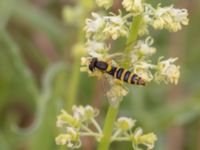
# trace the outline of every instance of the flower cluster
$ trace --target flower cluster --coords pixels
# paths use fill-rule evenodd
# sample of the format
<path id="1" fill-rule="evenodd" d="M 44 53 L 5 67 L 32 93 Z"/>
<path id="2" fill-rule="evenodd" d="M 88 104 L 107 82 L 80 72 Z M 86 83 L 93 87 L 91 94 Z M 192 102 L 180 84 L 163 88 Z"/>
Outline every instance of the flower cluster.
<path id="1" fill-rule="evenodd" d="M 157 29 L 166 29 L 172 32 L 175 32 L 181 29 L 182 27 L 180 26 L 184 25 L 187 25 L 189 20 L 188 21 L 187 15 L 188 17 L 188 13 L 186 9 L 177 9 L 172 7 L 174 6 L 163 7 L 163 8 L 158 5 L 157 9 L 155 9 L 153 10 L 152 19 L 151 23 L 154 28 Z"/>
<path id="2" fill-rule="evenodd" d="M 100 128 L 96 122 L 94 118 L 98 115 L 98 110 L 88 105 L 84 107 L 82 106 L 73 106 L 72 110 L 73 114 L 72 115 L 68 114 L 65 110 L 62 110 L 60 115 L 57 117 L 57 121 L 56 123 L 57 127 L 58 127 L 62 129 L 62 133 L 57 136 L 55 140 L 56 140 L 56 144 L 61 145 L 67 145 L 67 147 L 72 148 L 77 148 L 81 146 L 81 143 L 80 136 L 84 136 L 85 134 L 89 136 L 95 134 L 88 128 L 88 124 L 92 123 L 97 129 L 99 133 L 100 134 L 96 136 L 100 136 L 101 131 L 102 132 Z"/>
<path id="3" fill-rule="evenodd" d="M 123 6 L 126 10 L 126 11 L 134 13 L 134 15 L 138 15 L 142 13 L 143 13 L 144 9 L 143 5 L 142 0 L 123 0 L 122 4 Z"/>
<path id="4" fill-rule="evenodd" d="M 98 142 L 103 136 L 102 130 L 100 126 L 95 119 L 95 118 L 98 114 L 98 110 L 88 105 L 84 107 L 82 106 L 73 106 L 72 111 L 72 115 L 71 115 L 64 110 L 62 110 L 60 115 L 57 118 L 57 127 L 61 128 L 62 132 L 62 133 L 58 135 L 55 139 L 57 145 L 65 145 L 69 148 L 78 148 L 81 146 L 81 142 L 80 138 L 86 136 L 90 136 L 94 137 Z M 148 149 L 152 149 L 154 146 L 154 144 L 157 139 L 156 135 L 152 133 L 144 134 L 141 128 L 135 128 L 135 123 L 136 121 L 130 118 L 125 117 L 121 117 L 116 120 L 115 125 L 115 129 L 113 130 L 112 139 L 111 137 L 112 142 L 117 141 L 131 141 L 134 149 L 138 148 L 141 145 L 145 145 Z M 95 127 L 95 131 L 91 129 L 92 125 Z"/>
<path id="5" fill-rule="evenodd" d="M 139 146 L 142 145 L 146 146 L 148 150 L 149 149 L 152 149 L 154 146 L 155 142 L 157 139 L 156 135 L 153 133 L 143 134 L 143 132 L 142 128 L 139 127 L 134 130 L 132 129 L 135 127 L 135 123 L 136 121 L 131 119 L 131 118 L 124 117 L 120 117 L 116 122 L 116 129 L 113 134 L 112 139 L 112 141 L 131 141 L 134 149 L 139 149 Z"/>
<path id="6" fill-rule="evenodd" d="M 150 46 L 154 43 L 153 42 L 152 38 L 149 37 L 144 41 L 139 40 L 133 47 L 133 49 L 131 53 L 132 68 L 134 68 L 134 72 L 136 73 L 144 79 L 145 79 L 146 82 L 149 82 L 154 79 L 158 83 L 162 81 L 167 84 L 168 83 L 177 84 L 180 76 L 180 66 L 177 66 L 173 63 L 178 59 L 176 58 L 170 58 L 163 61 L 160 61 L 164 58 L 162 57 L 160 57 L 157 64 L 154 64 L 150 63 L 149 57 L 153 55 L 156 51 L 157 50 L 153 47 Z M 154 70 L 154 75 L 153 73 L 151 70 Z"/>
<path id="7" fill-rule="evenodd" d="M 178 80 L 180 76 L 180 70 L 179 72 L 180 66 L 177 66 L 173 64 L 177 59 L 178 58 L 172 58 L 174 59 L 170 58 L 171 59 L 161 61 L 162 57 L 159 60 L 158 65 L 157 63 L 158 68 L 157 68 L 158 70 L 155 75 L 155 77 L 158 82 L 161 81 L 165 81 L 166 83 L 170 82 L 171 83 L 177 84 L 178 82 Z"/>
<path id="8" fill-rule="evenodd" d="M 134 149 L 138 149 L 138 145 L 144 145 L 148 148 L 146 149 L 153 149 L 154 145 L 154 144 L 157 139 L 156 135 L 153 133 L 143 134 L 143 130 L 140 128 L 138 128 L 138 130 L 137 128 L 133 134 L 132 139 L 132 144 Z"/>
<path id="9" fill-rule="evenodd" d="M 116 84 L 116 83 L 112 85 L 110 89 L 106 94 L 107 98 L 108 98 L 109 102 L 111 105 L 116 107 L 123 98 L 125 96 L 128 94 L 128 89 L 122 86 L 119 82 L 119 84 Z M 109 80 L 112 82 L 113 82 L 113 80 Z"/>
<path id="10" fill-rule="evenodd" d="M 181 29 L 183 25 L 187 25 L 189 20 L 188 18 L 188 13 L 186 9 L 178 9 L 171 5 L 172 6 L 161 7 L 161 3 L 155 8 L 149 4 L 144 1 L 140 0 L 123 0 L 122 3 L 123 8 L 126 10 L 126 14 L 122 14 L 120 9 L 118 14 L 111 13 L 106 16 L 99 13 L 92 12 L 92 18 L 86 20 L 86 24 L 84 29 L 86 33 L 87 42 L 86 43 L 86 49 L 89 56 L 82 58 L 82 66 L 81 70 L 86 71 L 91 75 L 100 77 L 105 74 L 100 71 L 91 72 L 88 68 L 89 63 L 91 58 L 95 57 L 100 60 L 107 61 L 107 63 L 109 59 L 109 64 L 118 66 L 122 66 L 123 64 L 127 63 L 126 69 L 130 70 L 137 74 L 145 80 L 145 82 L 149 82 L 153 80 L 159 83 L 161 82 L 177 84 L 180 76 L 180 67 L 174 64 L 177 58 L 170 58 L 163 61 L 159 58 L 157 64 L 153 64 L 149 57 L 156 53 L 156 49 L 153 45 L 154 40 L 149 34 L 149 27 L 153 27 L 155 29 L 166 29 L 172 32 L 175 32 Z M 133 43 L 128 43 L 128 52 L 126 51 L 126 47 L 124 48 L 126 52 L 119 55 L 116 53 L 109 53 L 112 45 L 108 43 L 112 40 L 115 40 L 121 37 L 129 38 L 128 37 L 132 36 L 130 31 L 132 24 L 137 21 L 138 21 L 137 37 L 142 37 L 146 36 L 148 37 L 133 41 Z M 122 92 L 124 91 L 128 91 L 122 83 L 120 84 L 112 84 L 110 89 L 107 94 L 112 104 L 115 100 L 120 101 L 121 97 L 125 96 L 129 92 Z M 111 7 L 112 1 L 110 0 L 104 0 L 102 1 L 96 0 L 97 5 L 101 7 L 107 8 Z M 106 77 L 112 83 L 116 80 Z M 117 60 L 124 60 L 123 63 Z M 119 93 L 117 97 L 114 93 Z M 139 17 L 139 21 L 137 20 Z"/>
<path id="11" fill-rule="evenodd" d="M 91 61 L 95 56 L 99 60 L 105 61 L 109 64 L 117 67 L 121 66 L 128 70 L 129 70 L 136 74 L 143 79 L 144 79 L 145 83 L 152 81 L 177 84 L 180 76 L 180 67 L 175 65 L 176 58 L 163 59 L 165 58 L 159 56 L 157 63 L 152 63 L 151 58 L 158 50 L 153 45 L 154 41 L 150 34 L 149 27 L 158 30 L 165 29 L 171 32 L 175 32 L 183 28 L 181 27 L 189 23 L 188 17 L 188 13 L 186 9 L 178 9 L 171 5 L 162 8 L 160 4 L 155 8 L 143 0 L 122 0 L 123 14 L 120 9 L 117 14 L 111 12 L 107 15 L 101 13 L 93 12 L 91 14 L 91 18 L 86 19 L 84 30 L 86 33 L 86 42 L 85 46 L 86 52 L 89 56 L 81 58 L 81 65 L 82 63 L 81 71 L 87 72 L 92 76 L 96 76 L 100 78 L 104 76 L 107 78 L 110 85 L 110 89 L 106 94 L 111 105 L 116 108 L 125 95 L 128 93 L 128 88 L 124 85 L 122 81 L 116 79 L 97 69 L 93 72 L 90 71 L 89 66 Z M 59 145 L 65 145 L 71 148 L 78 148 L 81 144 L 80 138 L 84 136 L 93 136 L 98 142 L 104 137 L 102 129 L 95 119 L 99 111 L 90 106 L 74 106 L 71 115 L 63 110 L 57 119 L 57 127 L 62 128 L 62 134 L 59 134 L 56 138 L 56 143 Z M 139 149 L 141 144 L 149 149 L 153 149 L 157 136 L 153 133 L 143 134 L 143 130 L 140 128 L 135 128 L 135 123 L 136 121 L 126 117 L 119 117 L 115 123 L 115 127 L 112 131 L 111 141 L 131 141 L 132 143 L 133 149 Z M 124 43 L 124 52 L 117 52 L 111 53 L 112 42 L 120 38 L 126 38 L 128 43 Z M 96 4 L 100 7 L 107 9 L 111 7 L 113 3 L 113 0 L 96 0 Z M 84 49 L 82 44 L 79 44 L 79 46 L 75 47 L 76 51 L 75 53 L 78 53 L 80 49 Z M 71 11 L 65 11 L 66 18 L 70 19 L 69 15 Z"/>
<path id="12" fill-rule="evenodd" d="M 86 33 L 86 37 L 91 40 L 102 41 L 103 41 L 111 37 L 114 40 L 121 36 L 128 36 L 128 31 L 129 31 L 126 24 L 126 18 L 121 16 L 123 15 L 119 11 L 119 15 L 112 14 L 108 16 L 102 16 L 97 13 L 94 13 L 93 11 L 92 15 L 93 19 L 86 19 L 86 25 L 84 29 L 85 29 Z"/>

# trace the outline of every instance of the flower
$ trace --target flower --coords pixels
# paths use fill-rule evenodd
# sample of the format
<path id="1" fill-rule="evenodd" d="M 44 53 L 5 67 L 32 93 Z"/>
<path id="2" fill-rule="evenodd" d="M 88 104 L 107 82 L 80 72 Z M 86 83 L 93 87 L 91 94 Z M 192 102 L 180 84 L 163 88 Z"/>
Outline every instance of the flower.
<path id="1" fill-rule="evenodd" d="M 179 9 L 173 8 L 173 6 L 164 7 L 160 7 L 160 5 L 158 5 L 157 9 L 155 9 L 153 14 L 152 16 L 152 20 L 151 25 L 156 29 L 163 29 L 163 28 L 173 32 L 175 32 L 181 29 L 182 27 L 182 25 L 188 25 L 189 20 L 188 17 L 188 13 L 186 9 Z"/>
<path id="2" fill-rule="evenodd" d="M 75 106 L 72 107 L 73 115 L 68 114 L 65 110 L 61 110 L 62 114 L 61 114 L 57 117 L 57 121 L 56 123 L 57 127 L 70 126 L 74 128 L 80 128 L 80 126 L 82 123 L 83 122 L 88 122 L 98 115 L 98 111 L 99 110 L 95 109 L 89 105 L 85 106 L 86 107 L 80 106 L 73 105 Z"/>
<path id="3" fill-rule="evenodd" d="M 150 64 L 145 61 L 140 61 L 135 64 L 134 65 L 134 71 L 138 76 L 142 77 L 145 81 L 145 82 L 149 82 L 153 79 L 153 75 L 150 70 L 156 67 L 155 66 L 155 65 Z"/>
<path id="4" fill-rule="evenodd" d="M 87 135 L 89 136 L 93 136 L 98 139 L 101 137 L 102 137 L 102 135 L 100 127 L 94 118 L 95 117 L 98 115 L 98 110 L 89 105 L 83 106 L 76 106 L 74 105 L 72 109 L 72 115 L 68 114 L 66 111 L 62 110 L 62 114 L 58 116 L 57 124 L 57 128 L 58 127 L 62 129 L 62 133 L 58 135 L 55 139 L 57 145 L 65 145 L 70 148 L 79 148 L 81 145 L 80 137 L 83 136 Z M 91 123 L 95 126 L 98 131 L 97 133 L 96 133 L 87 127 L 89 123 Z M 78 125 L 77 125 L 74 123 L 78 123 Z"/>
<path id="5" fill-rule="evenodd" d="M 70 127 L 67 127 L 67 132 L 70 136 L 71 140 L 76 141 L 77 141 L 79 137 L 77 132 L 74 128 Z"/>
<path id="6" fill-rule="evenodd" d="M 134 63 L 141 59 L 143 59 L 153 55 L 156 51 L 156 48 L 150 46 L 153 44 L 153 39 L 150 37 L 148 37 L 144 40 L 146 41 L 139 40 L 133 47 L 133 49 L 131 53 L 131 59 L 132 63 Z"/>
<path id="7" fill-rule="evenodd" d="M 118 119 L 116 125 L 119 130 L 121 131 L 125 131 L 129 130 L 134 126 L 136 121 L 130 118 L 126 117 L 121 117 L 119 118 Z"/>
<path id="8" fill-rule="evenodd" d="M 85 116 L 87 120 L 90 120 L 98 115 L 99 113 L 98 109 L 95 109 L 89 105 L 86 105 L 85 108 Z"/>
<path id="9" fill-rule="evenodd" d="M 96 13 L 92 13 L 93 18 L 94 17 L 93 21 L 92 19 L 87 19 L 86 21 L 86 25 L 84 29 L 85 29 L 86 33 L 86 37 L 88 38 L 102 41 L 109 38 L 110 37 L 114 40 L 121 36 L 128 36 L 128 29 L 125 23 L 126 21 L 127 20 L 122 17 L 121 12 L 118 12 L 121 14 L 117 15 L 112 14 L 112 16 L 105 16 L 103 17 Z"/>
<path id="10" fill-rule="evenodd" d="M 173 64 L 177 59 L 178 58 L 170 58 L 166 60 L 160 61 L 163 59 L 161 58 L 160 57 L 157 67 L 157 72 L 155 74 L 155 80 L 159 82 L 162 81 L 164 81 L 166 83 L 170 82 L 171 83 L 177 84 L 180 76 L 180 66 L 177 66 Z"/>
<path id="11" fill-rule="evenodd" d="M 66 131 L 67 132 L 63 134 L 59 134 L 55 139 L 57 145 L 65 145 L 66 143 L 67 147 L 72 148 L 77 148 L 81 146 L 81 144 L 78 133 L 76 132 L 74 128 L 70 127 L 67 127 Z"/>
<path id="12" fill-rule="evenodd" d="M 138 15 L 142 13 L 144 10 L 142 3 L 142 0 L 123 0 L 122 4 L 123 6 L 126 10 L 127 11 L 135 13 L 134 14 L 134 15 Z"/>
<path id="13" fill-rule="evenodd" d="M 79 127 L 80 123 L 79 120 L 78 120 L 69 114 L 64 110 L 61 110 L 61 114 L 57 117 L 57 122 L 56 123 L 57 127 L 63 127 L 65 125 L 69 125 L 76 128 Z"/>
<path id="14" fill-rule="evenodd" d="M 86 49 L 88 53 L 90 56 L 100 58 L 104 56 L 102 55 L 104 55 L 108 52 L 109 48 L 105 43 L 105 42 L 100 41 L 92 40 L 89 39 L 86 44 Z"/>
<path id="15" fill-rule="evenodd" d="M 113 0 L 96 0 L 96 4 L 100 7 L 104 7 L 106 9 L 110 8 L 112 6 L 113 2 Z"/>
<path id="16" fill-rule="evenodd" d="M 84 29 L 86 32 L 86 37 L 91 38 L 91 37 L 95 39 L 101 39 L 105 37 L 102 35 L 102 31 L 105 25 L 105 21 L 103 17 L 102 17 L 98 14 L 93 12 L 92 15 L 92 17 L 95 19 L 86 19 L 86 27 L 85 25 Z"/>
<path id="17" fill-rule="evenodd" d="M 59 134 L 55 139 L 57 145 L 65 145 L 69 139 L 71 137 L 67 134 Z"/>
<path id="18" fill-rule="evenodd" d="M 132 137 L 132 142 L 133 148 L 138 147 L 138 145 L 142 145 L 140 144 L 147 146 L 147 149 L 152 149 L 154 146 L 156 139 L 157 141 L 157 136 L 153 133 L 143 134 L 143 132 L 142 128 L 137 128 L 133 134 Z"/>
<path id="19" fill-rule="evenodd" d="M 89 105 L 85 106 L 86 107 L 81 106 L 77 106 L 75 104 L 72 108 L 74 118 L 76 118 L 76 119 L 81 121 L 82 122 L 87 122 L 91 120 L 98 115 L 98 110 L 93 108 Z"/>
<path id="20" fill-rule="evenodd" d="M 114 106 L 114 107 L 118 105 L 118 104 L 122 99 L 124 96 L 128 94 L 128 90 L 123 87 L 121 86 L 123 85 L 113 84 L 110 89 L 106 94 L 106 96 L 107 96 L 110 103 L 110 104 Z"/>
<path id="21" fill-rule="evenodd" d="M 111 36 L 112 39 L 115 40 L 119 37 L 122 36 L 128 36 L 128 29 L 125 24 L 125 20 L 122 18 L 121 13 L 118 15 L 114 15 L 113 13 L 113 16 L 105 16 L 105 18 L 106 24 L 104 29 L 103 32 L 104 33 L 108 36 Z"/>
<path id="22" fill-rule="evenodd" d="M 89 69 L 88 68 L 90 61 L 91 60 L 87 57 L 81 57 L 81 66 L 80 71 L 83 72 L 88 72 L 89 74 Z"/>
<path id="23" fill-rule="evenodd" d="M 153 149 L 155 141 L 157 141 L 157 136 L 153 133 L 147 133 L 149 134 L 145 134 L 138 137 L 138 143 L 141 144 L 145 144 L 143 145 L 147 146 L 148 149 Z"/>
<path id="24" fill-rule="evenodd" d="M 140 27 L 138 31 L 138 35 L 141 36 L 148 35 L 149 33 L 148 28 L 149 16 L 148 15 L 144 15 L 141 20 L 140 25 Z"/>

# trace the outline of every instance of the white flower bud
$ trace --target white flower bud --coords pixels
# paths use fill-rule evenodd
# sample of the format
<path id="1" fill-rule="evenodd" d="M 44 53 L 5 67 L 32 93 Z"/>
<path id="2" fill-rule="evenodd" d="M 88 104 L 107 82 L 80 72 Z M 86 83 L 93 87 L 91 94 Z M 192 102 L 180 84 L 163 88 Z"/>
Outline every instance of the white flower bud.
<path id="1" fill-rule="evenodd" d="M 153 39 L 151 37 L 147 37 L 145 41 L 140 40 L 134 45 L 133 50 L 131 54 L 132 62 L 133 63 L 138 62 L 136 61 L 141 60 L 148 57 L 153 55 L 156 51 L 156 48 L 150 46 L 153 44 Z"/>
<path id="2" fill-rule="evenodd" d="M 73 111 L 73 115 L 74 117 L 82 122 L 88 122 L 92 120 L 92 119 L 98 115 L 98 111 L 99 110 L 95 109 L 89 105 L 85 106 L 86 107 L 80 106 L 76 106 L 74 105 L 72 109 Z"/>
<path id="3" fill-rule="evenodd" d="M 102 17 L 98 14 L 93 12 L 92 15 L 94 19 L 86 19 L 86 25 L 84 29 L 85 29 L 86 33 L 86 35 L 88 38 L 93 37 L 97 39 L 106 38 L 101 36 L 104 36 L 102 35 L 102 31 L 105 25 L 105 22 L 103 17 Z"/>
<path id="4" fill-rule="evenodd" d="M 134 66 L 134 72 L 139 76 L 143 78 L 146 82 L 150 82 L 153 78 L 153 76 L 150 70 L 156 67 L 155 66 L 155 65 L 150 64 L 145 61 L 141 61 L 137 62 L 136 64 L 134 64 L 133 68 Z"/>
<path id="5" fill-rule="evenodd" d="M 96 109 L 95 109 L 89 105 L 88 105 L 86 106 L 85 107 L 85 115 L 87 120 L 90 120 L 95 117 L 99 114 L 99 111 Z"/>
<path id="6" fill-rule="evenodd" d="M 116 106 L 117 106 L 120 101 L 121 101 L 124 96 L 128 94 L 128 93 L 127 89 L 124 88 L 120 85 L 114 84 L 111 88 L 106 94 L 111 105 Z"/>
<path id="7" fill-rule="evenodd" d="M 162 81 L 164 81 L 166 83 L 170 82 L 171 83 L 177 84 L 180 76 L 180 66 L 177 66 L 173 64 L 177 59 L 178 58 L 171 58 L 163 61 L 159 60 L 157 67 L 157 71 L 155 75 L 155 80 L 159 82 Z"/>
<path id="8" fill-rule="evenodd" d="M 133 134 L 134 138 L 137 138 L 143 134 L 143 132 L 142 128 L 138 127 Z"/>
<path id="9" fill-rule="evenodd" d="M 186 9 L 179 9 L 173 8 L 173 6 L 164 7 L 160 7 L 160 5 L 158 5 L 158 8 L 154 11 L 151 24 L 155 29 L 166 29 L 170 31 L 175 32 L 181 29 L 182 27 L 182 25 L 188 25 L 189 20 L 188 17 L 188 13 Z"/>
<path id="10" fill-rule="evenodd" d="M 69 114 L 65 111 L 63 110 L 60 111 L 63 113 L 58 116 L 57 117 L 57 122 L 56 123 L 57 127 L 63 127 L 63 125 L 68 125 L 66 124 L 73 126 L 74 127 L 78 127 L 80 123 L 77 119 L 74 118 Z"/>
<path id="11" fill-rule="evenodd" d="M 64 134 L 59 134 L 55 139 L 57 145 L 65 145 L 66 143 L 67 147 L 72 148 L 76 148 L 80 147 L 80 143 L 81 145 L 80 141 L 79 136 L 77 132 L 74 128 L 70 127 L 67 127 L 66 129 L 66 133 Z"/>
<path id="12" fill-rule="evenodd" d="M 144 145 L 148 147 L 146 148 L 150 149 L 148 150 L 153 149 L 155 142 L 156 140 L 157 142 L 157 136 L 153 133 L 148 133 L 150 134 L 145 134 L 140 136 L 139 138 L 138 136 L 138 142 L 139 144 L 143 144 Z"/>
<path id="13" fill-rule="evenodd" d="M 136 121 L 130 118 L 126 117 L 120 117 L 117 121 L 117 123 L 116 124 L 119 130 L 124 131 L 130 130 L 135 124 Z"/>
<path id="14" fill-rule="evenodd" d="M 81 57 L 81 65 L 88 65 L 90 61 L 89 60 L 87 57 Z"/>
<path id="15" fill-rule="evenodd" d="M 56 144 L 59 145 L 65 145 L 69 139 L 71 137 L 67 134 L 59 134 L 55 139 Z"/>
<path id="16" fill-rule="evenodd" d="M 78 133 L 77 132 L 74 128 L 70 127 L 67 127 L 67 133 L 69 134 L 72 141 L 77 141 L 79 137 L 78 138 Z"/>
<path id="17" fill-rule="evenodd" d="M 142 5 L 142 0 L 123 0 L 122 4 L 123 6 L 126 10 L 127 11 L 135 13 L 134 14 L 134 15 L 138 15 L 142 13 L 144 10 L 143 3 Z"/>
<path id="18" fill-rule="evenodd" d="M 81 121 L 83 120 L 84 114 L 84 107 L 82 106 L 78 106 L 74 105 L 72 108 L 73 113 L 73 117 Z"/>
<path id="19" fill-rule="evenodd" d="M 86 49 L 89 55 L 92 55 L 90 56 L 100 58 L 108 52 L 109 48 L 105 43 L 106 42 L 102 42 L 94 40 L 88 40 L 86 44 Z"/>
<path id="20" fill-rule="evenodd" d="M 116 40 L 118 37 L 123 36 L 127 37 L 128 35 L 128 28 L 126 27 L 124 19 L 121 16 L 121 14 L 117 16 L 105 16 L 106 24 L 105 29 L 104 27 L 103 33 L 104 33 L 108 36 L 112 36 L 110 37 L 114 40 Z"/>

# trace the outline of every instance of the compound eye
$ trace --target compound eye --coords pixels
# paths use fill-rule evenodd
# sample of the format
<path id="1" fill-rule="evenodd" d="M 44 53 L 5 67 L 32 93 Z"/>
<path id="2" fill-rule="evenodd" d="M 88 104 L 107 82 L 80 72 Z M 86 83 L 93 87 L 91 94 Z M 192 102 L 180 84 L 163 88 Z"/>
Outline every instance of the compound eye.
<path id="1" fill-rule="evenodd" d="M 89 70 L 93 72 L 94 71 L 94 67 L 91 63 L 89 66 Z"/>

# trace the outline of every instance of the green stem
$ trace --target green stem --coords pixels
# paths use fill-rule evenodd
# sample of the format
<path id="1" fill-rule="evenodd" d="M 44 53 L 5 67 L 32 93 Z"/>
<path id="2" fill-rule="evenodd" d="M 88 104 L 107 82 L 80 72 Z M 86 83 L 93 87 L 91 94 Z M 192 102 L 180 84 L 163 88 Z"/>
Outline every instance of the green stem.
<path id="1" fill-rule="evenodd" d="M 106 118 L 104 126 L 103 135 L 103 136 L 98 147 L 98 150 L 108 150 L 109 147 L 112 140 L 112 133 L 115 120 L 116 119 L 120 104 L 120 101 L 116 108 L 111 105 L 110 104 L 109 109 Z M 127 59 L 129 54 L 131 50 L 132 44 L 136 41 L 138 34 L 139 27 L 141 22 L 142 18 L 141 16 L 136 16 L 133 21 L 131 27 L 131 29 L 130 34 L 127 40 L 127 47 L 124 52 L 125 52 L 126 57 L 124 61 L 124 67 L 128 67 L 129 63 L 130 65 L 130 61 L 131 60 Z"/>
<path id="2" fill-rule="evenodd" d="M 94 118 L 93 120 L 92 118 L 92 122 L 96 129 L 97 129 L 98 133 L 102 134 L 102 131 L 99 125 Z"/>
<path id="3" fill-rule="evenodd" d="M 98 150 L 107 150 L 109 147 L 111 140 L 112 133 L 113 129 L 112 131 L 114 123 L 114 122 L 118 112 L 118 107 L 114 107 L 110 105 L 109 108 L 106 118 L 103 132 L 103 136 L 101 140 L 99 145 Z"/>
<path id="4" fill-rule="evenodd" d="M 125 51 L 124 49 L 125 55 L 125 60 L 123 66 L 126 68 L 128 68 L 129 65 L 131 60 L 130 59 L 129 54 L 132 49 L 133 44 L 134 44 L 137 39 L 138 35 L 138 31 L 142 20 L 142 16 L 139 15 L 139 16 L 134 17 L 134 19 L 131 25 L 131 28 L 129 36 L 127 40 L 126 47 Z"/>
<path id="5" fill-rule="evenodd" d="M 117 130 L 112 137 L 112 139 L 116 138 L 121 132 L 120 130 Z"/>
<path id="6" fill-rule="evenodd" d="M 118 138 L 114 138 L 113 141 L 130 141 L 132 140 L 128 137 L 116 137 Z"/>
<path id="7" fill-rule="evenodd" d="M 80 136 L 92 136 L 96 138 L 100 138 L 102 136 L 100 134 L 96 133 L 91 133 L 83 132 L 79 132 Z"/>
<path id="8" fill-rule="evenodd" d="M 135 17 L 131 25 L 131 28 L 129 38 L 128 37 L 127 41 L 126 45 L 127 43 L 127 48 L 125 50 L 126 54 L 128 52 L 130 52 L 132 44 L 134 44 L 134 43 L 136 40 L 138 35 L 138 31 L 142 20 L 142 16 L 139 15 Z"/>
<path id="9" fill-rule="evenodd" d="M 84 129 L 86 132 L 93 133 L 94 133 L 91 129 L 84 125 L 81 126 L 83 130 Z"/>

